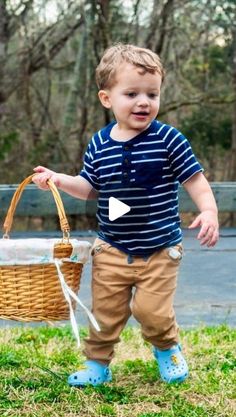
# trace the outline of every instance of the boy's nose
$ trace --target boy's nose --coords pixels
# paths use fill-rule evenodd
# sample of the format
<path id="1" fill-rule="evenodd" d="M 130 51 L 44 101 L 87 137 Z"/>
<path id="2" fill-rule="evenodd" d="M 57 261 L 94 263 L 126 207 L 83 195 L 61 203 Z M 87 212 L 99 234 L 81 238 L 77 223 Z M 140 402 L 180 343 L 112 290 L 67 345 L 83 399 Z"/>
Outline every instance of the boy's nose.
<path id="1" fill-rule="evenodd" d="M 136 103 L 140 106 L 145 107 L 149 105 L 148 97 L 144 95 L 142 97 L 141 95 L 138 99 L 138 103 Z"/>

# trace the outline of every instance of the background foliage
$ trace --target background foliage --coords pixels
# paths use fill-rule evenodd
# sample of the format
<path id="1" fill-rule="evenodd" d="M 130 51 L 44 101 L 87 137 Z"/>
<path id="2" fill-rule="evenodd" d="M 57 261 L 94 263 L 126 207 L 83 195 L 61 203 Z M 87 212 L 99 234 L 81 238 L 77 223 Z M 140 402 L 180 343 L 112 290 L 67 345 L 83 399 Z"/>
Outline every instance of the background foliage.
<path id="1" fill-rule="evenodd" d="M 30 173 L 35 165 L 43 164 L 53 169 L 76 174 L 81 167 L 83 153 L 92 134 L 111 119 L 112 115 L 103 109 L 98 103 L 94 72 L 104 48 L 115 42 L 128 42 L 151 48 L 161 56 L 167 71 L 167 76 L 163 88 L 159 120 L 173 124 L 186 134 L 204 167 L 210 180 L 236 180 L 236 7 L 235 0 L 222 1 L 218 0 L 131 0 L 127 1 L 113 0 L 1 0 L 0 5 L 0 173 L 2 183 L 19 182 Z"/>

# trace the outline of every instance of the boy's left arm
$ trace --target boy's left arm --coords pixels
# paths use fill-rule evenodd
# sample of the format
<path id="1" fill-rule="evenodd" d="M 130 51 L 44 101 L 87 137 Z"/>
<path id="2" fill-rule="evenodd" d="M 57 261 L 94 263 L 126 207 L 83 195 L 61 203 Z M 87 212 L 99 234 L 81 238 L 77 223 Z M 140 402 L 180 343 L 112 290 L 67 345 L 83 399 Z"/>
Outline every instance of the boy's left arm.
<path id="1" fill-rule="evenodd" d="M 197 238 L 201 241 L 201 245 L 206 245 L 210 247 L 214 246 L 217 242 L 219 238 L 218 210 L 214 196 L 210 186 L 204 175 L 201 173 L 197 173 L 188 180 L 183 184 L 183 186 L 189 194 L 193 201 L 199 209 L 200 213 L 191 224 L 189 228 L 193 228 L 200 227 L 200 230 L 197 236 Z"/>

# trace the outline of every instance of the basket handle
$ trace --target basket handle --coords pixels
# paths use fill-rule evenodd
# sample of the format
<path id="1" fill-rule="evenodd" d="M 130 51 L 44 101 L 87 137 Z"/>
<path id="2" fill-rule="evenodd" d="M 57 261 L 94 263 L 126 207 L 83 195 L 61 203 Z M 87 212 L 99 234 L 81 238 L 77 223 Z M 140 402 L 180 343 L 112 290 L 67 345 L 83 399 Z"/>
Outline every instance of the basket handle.
<path id="1" fill-rule="evenodd" d="M 13 221 L 14 214 L 18 203 L 21 197 L 23 191 L 26 186 L 31 183 L 32 179 L 35 174 L 32 174 L 20 183 L 13 196 L 5 219 L 3 227 L 4 231 L 4 238 L 9 238 L 9 233 L 11 229 Z M 60 223 L 61 230 L 63 234 L 63 239 L 69 240 L 69 235 L 70 229 L 69 225 L 61 198 L 57 188 L 53 182 L 49 179 L 47 182 L 50 190 L 52 192 L 57 209 Z"/>

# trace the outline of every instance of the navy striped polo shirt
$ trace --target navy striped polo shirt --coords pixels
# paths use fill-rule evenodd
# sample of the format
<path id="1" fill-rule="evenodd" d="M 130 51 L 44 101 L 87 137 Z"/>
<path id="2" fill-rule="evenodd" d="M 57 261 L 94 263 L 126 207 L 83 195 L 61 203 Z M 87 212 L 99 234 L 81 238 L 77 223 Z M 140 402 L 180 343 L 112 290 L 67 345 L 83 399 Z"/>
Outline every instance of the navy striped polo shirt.
<path id="1" fill-rule="evenodd" d="M 122 142 L 112 139 L 110 135 L 111 130 L 116 122 L 112 122 L 94 135 L 89 144 L 84 157 L 84 165 L 80 175 L 88 181 L 99 194 L 97 216 L 100 229 L 98 234 L 100 238 L 128 254 L 144 256 L 151 254 L 160 248 L 174 245 L 182 241 L 182 235 L 178 210 L 178 183 L 183 183 L 202 169 L 193 153 L 189 142 L 178 130 L 171 126 L 154 120 L 147 129 L 128 141 Z M 113 221 L 109 221 L 109 200 L 111 196 L 130 206 L 131 210 L 126 214 Z"/>

